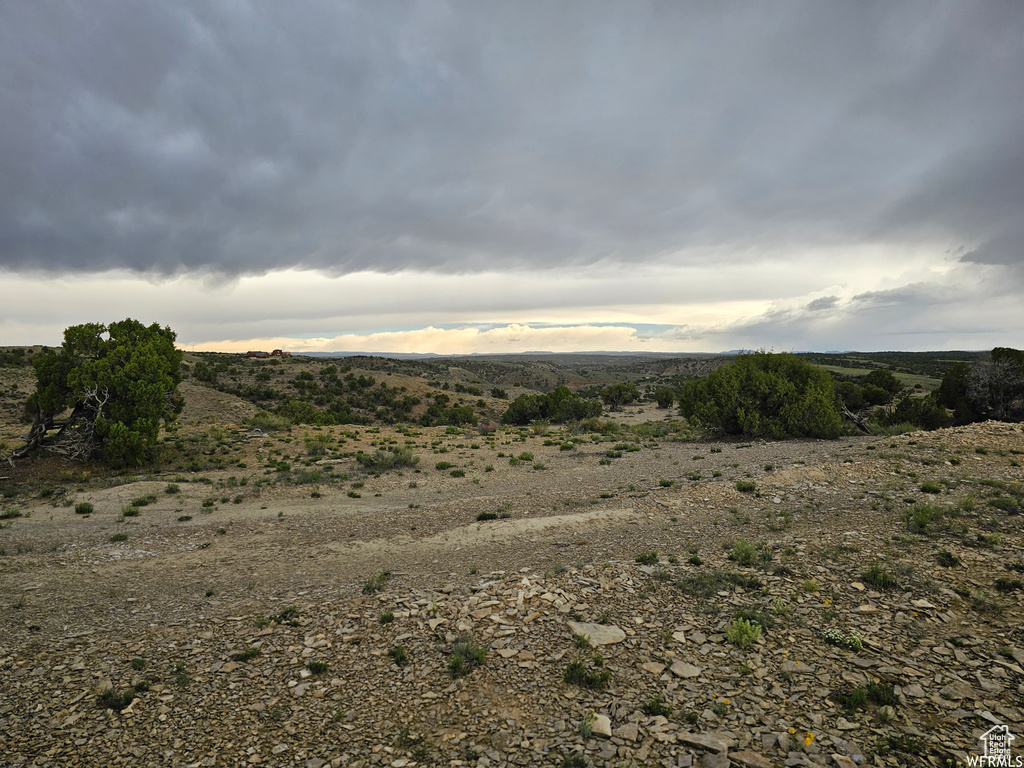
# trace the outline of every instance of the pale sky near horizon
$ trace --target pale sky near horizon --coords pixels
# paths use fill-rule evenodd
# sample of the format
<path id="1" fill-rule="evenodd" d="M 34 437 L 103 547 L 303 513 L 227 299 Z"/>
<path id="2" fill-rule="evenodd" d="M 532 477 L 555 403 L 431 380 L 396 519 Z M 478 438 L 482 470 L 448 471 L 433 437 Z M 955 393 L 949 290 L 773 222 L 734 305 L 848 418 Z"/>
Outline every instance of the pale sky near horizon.
<path id="1" fill-rule="evenodd" d="M 66 325 L 131 317 L 173 327 L 182 347 L 224 351 L 280 347 L 297 351 L 421 352 L 823 350 L 1024 348 L 1024 5 L 1017 2 L 628 2 L 393 2 L 197 0 L 15 3 L 0 2 L 0 344 L 58 343 Z"/>

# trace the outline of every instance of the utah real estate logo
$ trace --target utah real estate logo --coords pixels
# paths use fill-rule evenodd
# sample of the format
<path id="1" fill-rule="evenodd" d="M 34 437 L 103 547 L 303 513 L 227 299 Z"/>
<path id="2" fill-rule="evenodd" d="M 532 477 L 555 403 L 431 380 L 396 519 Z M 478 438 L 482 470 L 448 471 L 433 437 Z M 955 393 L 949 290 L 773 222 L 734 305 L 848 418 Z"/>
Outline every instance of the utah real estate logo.
<path id="1" fill-rule="evenodd" d="M 1011 744 L 1016 738 L 1006 725 L 995 725 L 979 737 L 983 745 L 983 754 L 979 756 L 969 756 L 967 765 L 972 766 L 1022 768 L 1024 760 L 1020 755 L 1014 758 L 1011 753 Z"/>

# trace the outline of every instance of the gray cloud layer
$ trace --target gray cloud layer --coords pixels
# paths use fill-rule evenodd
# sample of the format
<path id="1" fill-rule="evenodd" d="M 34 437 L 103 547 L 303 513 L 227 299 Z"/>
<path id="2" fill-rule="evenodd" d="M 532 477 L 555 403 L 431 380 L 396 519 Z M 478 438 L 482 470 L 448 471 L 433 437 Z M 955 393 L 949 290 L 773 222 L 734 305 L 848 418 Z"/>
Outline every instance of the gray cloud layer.
<path id="1" fill-rule="evenodd" d="M 755 247 L 799 247 L 869 241 L 966 243 L 964 260 L 990 264 L 1020 263 L 1024 199 L 1024 16 L 1017 2 L 550 3 L 408 2 L 159 2 L 111 1 L 94 3 L 4 3 L 0 14 L 0 267 L 87 271 L 123 266 L 142 271 L 256 273 L 297 264 L 338 273 L 363 269 L 460 271 L 657 259 L 686 248 L 736 261 Z"/>

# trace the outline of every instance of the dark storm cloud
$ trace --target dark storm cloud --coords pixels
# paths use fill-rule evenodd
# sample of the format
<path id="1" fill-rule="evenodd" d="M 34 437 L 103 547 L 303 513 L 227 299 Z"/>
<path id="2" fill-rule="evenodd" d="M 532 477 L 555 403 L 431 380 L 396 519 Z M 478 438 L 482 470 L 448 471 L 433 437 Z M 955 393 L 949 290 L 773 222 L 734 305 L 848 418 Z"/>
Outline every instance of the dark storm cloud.
<path id="1" fill-rule="evenodd" d="M 835 296 L 828 296 L 816 299 L 808 303 L 805 307 L 806 310 L 816 312 L 832 309 L 838 305 L 839 297 Z"/>
<path id="2" fill-rule="evenodd" d="M 1020 257 L 1018 215 L 1024 207 L 1024 64 L 1024 17 L 1017 3 L 792 2 L 767 4 L 379 2 L 109 2 L 4 3 L 0 14 L 0 267 L 88 271 L 123 265 L 141 271 L 251 273 L 295 265 L 332 271 L 422 269 L 464 271 L 663 258 L 688 247 L 719 249 L 703 258 L 739 260 L 758 247 L 786 248 L 884 239 L 956 241 L 986 264 Z"/>

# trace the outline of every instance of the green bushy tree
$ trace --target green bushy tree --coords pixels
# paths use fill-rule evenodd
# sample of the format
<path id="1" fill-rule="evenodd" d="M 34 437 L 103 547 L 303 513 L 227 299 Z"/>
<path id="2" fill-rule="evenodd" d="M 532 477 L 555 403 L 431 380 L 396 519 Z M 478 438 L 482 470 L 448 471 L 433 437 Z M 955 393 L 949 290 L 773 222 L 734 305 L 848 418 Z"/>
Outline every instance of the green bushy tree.
<path id="1" fill-rule="evenodd" d="M 538 420 L 544 420 L 555 423 L 565 423 L 600 416 L 602 412 L 602 406 L 599 401 L 583 399 L 564 386 L 560 386 L 548 394 L 523 395 L 515 399 L 501 416 L 501 423 L 522 426 Z"/>
<path id="2" fill-rule="evenodd" d="M 635 384 L 631 382 L 627 382 L 609 385 L 602 390 L 601 395 L 602 400 L 614 411 L 620 410 L 621 406 L 635 402 L 640 398 L 640 394 Z"/>
<path id="3" fill-rule="evenodd" d="M 81 460 L 101 458 L 114 467 L 143 464 L 151 459 L 161 421 L 174 419 L 180 412 L 184 403 L 178 391 L 182 353 L 174 348 L 175 332 L 155 324 L 146 326 L 135 320 L 127 319 L 107 325 L 92 323 L 66 328 L 62 348 L 39 354 L 33 362 L 38 386 L 26 403 L 26 412 L 34 419 L 27 444 L 18 454 L 23 455 L 36 448 L 46 448 Z"/>
<path id="4" fill-rule="evenodd" d="M 673 389 L 669 387 L 659 387 L 653 391 L 653 397 L 659 408 L 667 409 L 672 407 L 675 399 L 675 393 Z"/>
<path id="5" fill-rule="evenodd" d="M 687 382 L 680 397 L 680 412 L 690 421 L 712 432 L 778 439 L 788 437 L 837 438 L 842 430 L 842 420 L 831 378 L 827 372 L 791 354 L 757 353 L 740 355 L 734 362 L 719 367 L 706 377 Z"/>

